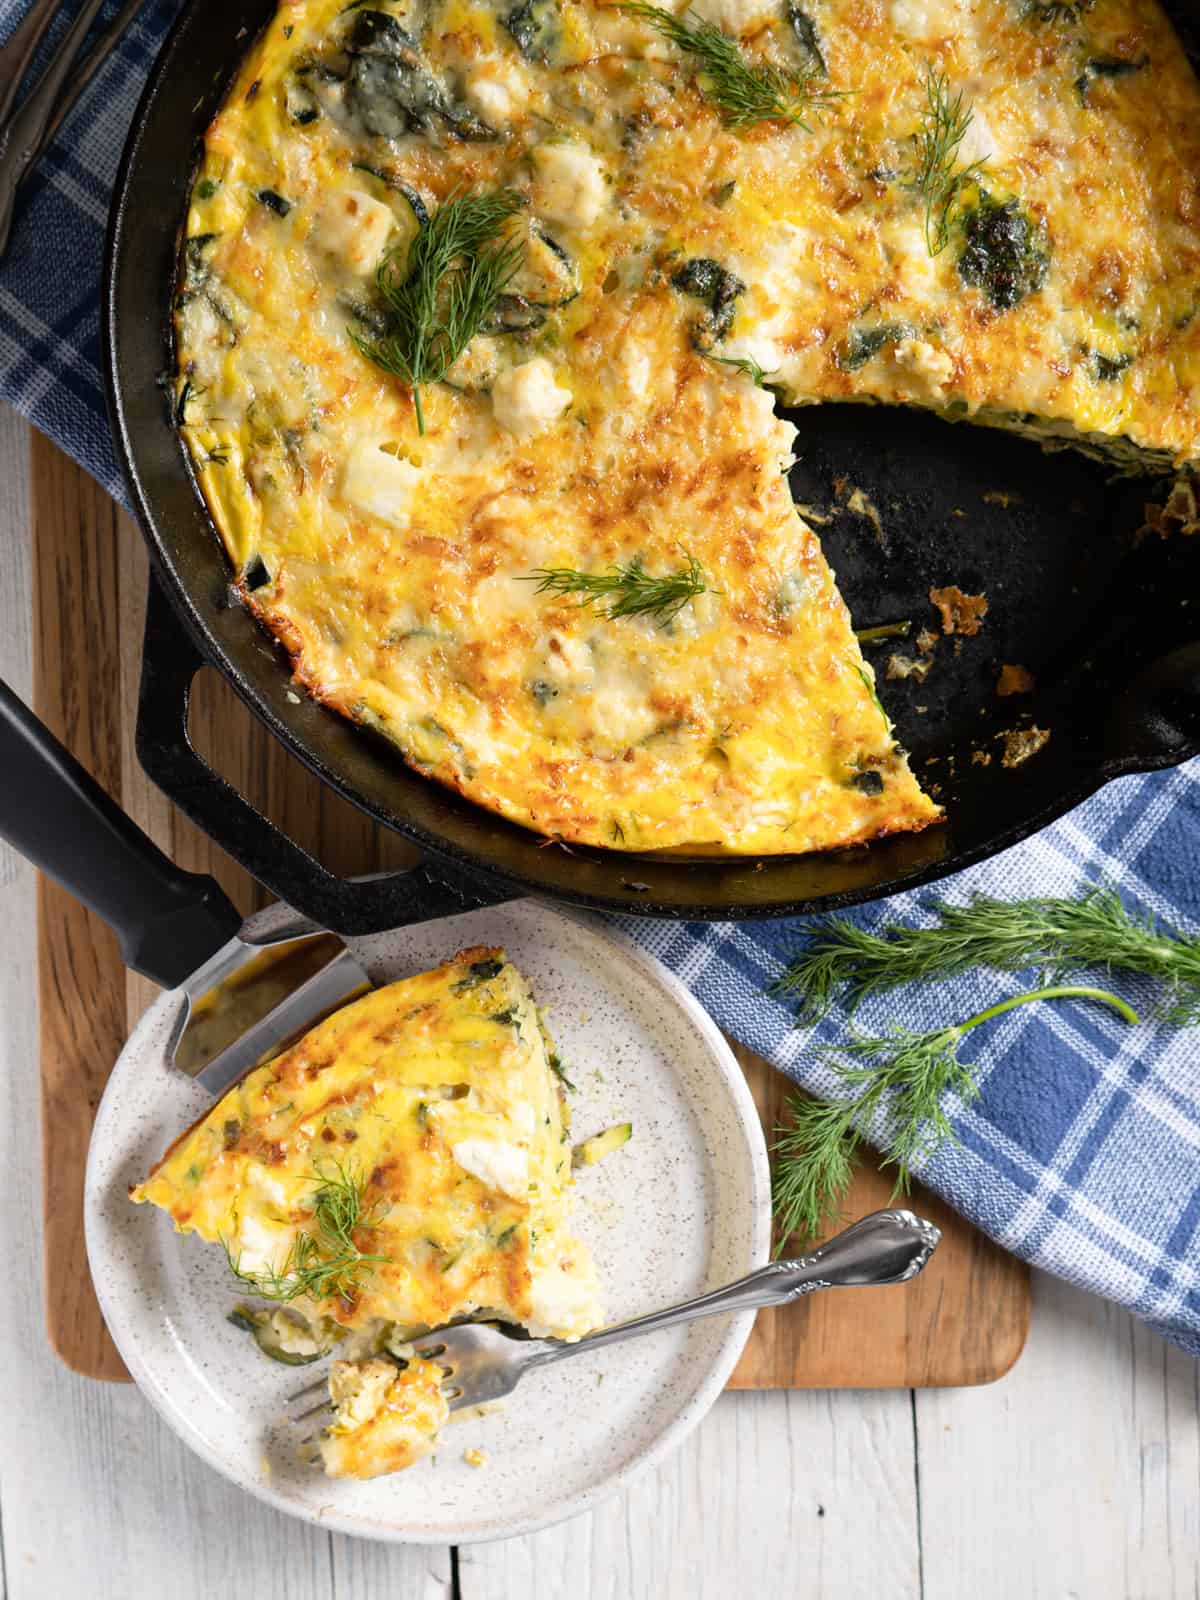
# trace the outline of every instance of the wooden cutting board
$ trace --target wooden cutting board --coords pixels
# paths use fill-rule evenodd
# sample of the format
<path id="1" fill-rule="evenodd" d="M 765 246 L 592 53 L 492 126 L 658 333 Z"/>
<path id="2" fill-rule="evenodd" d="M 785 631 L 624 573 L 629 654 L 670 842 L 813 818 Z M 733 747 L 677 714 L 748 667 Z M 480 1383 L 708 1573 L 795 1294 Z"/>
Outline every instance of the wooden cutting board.
<path id="1" fill-rule="evenodd" d="M 36 433 L 31 446 L 35 568 L 35 707 L 39 715 L 141 826 L 183 867 L 211 873 L 246 913 L 264 901 L 259 887 L 168 804 L 139 771 L 133 737 L 147 571 L 144 545 L 135 527 L 87 476 Z M 929 1269 L 913 1284 L 884 1291 L 841 1291 L 761 1314 L 731 1383 L 734 1388 L 939 1386 L 984 1383 L 1004 1375 L 1023 1349 L 1030 1313 L 1028 1270 L 925 1192 L 915 1192 L 911 1204 L 943 1228 L 943 1242 Z M 82 1222 L 83 1171 L 91 1124 L 108 1073 L 130 1029 L 155 994 L 152 984 L 124 970 L 113 934 L 53 884 L 39 881 L 38 915 L 47 1321 L 52 1347 L 72 1370 L 100 1379 L 129 1380 L 104 1326 L 87 1271 Z M 206 671 L 196 681 L 191 726 L 198 748 L 238 789 L 334 871 L 350 873 L 404 865 L 412 849 L 327 791 L 274 741 L 215 673 Z M 770 1134 L 788 1086 L 764 1061 L 735 1045 Z M 849 1197 L 847 1216 L 861 1215 L 889 1201 L 890 1181 L 864 1165 Z"/>

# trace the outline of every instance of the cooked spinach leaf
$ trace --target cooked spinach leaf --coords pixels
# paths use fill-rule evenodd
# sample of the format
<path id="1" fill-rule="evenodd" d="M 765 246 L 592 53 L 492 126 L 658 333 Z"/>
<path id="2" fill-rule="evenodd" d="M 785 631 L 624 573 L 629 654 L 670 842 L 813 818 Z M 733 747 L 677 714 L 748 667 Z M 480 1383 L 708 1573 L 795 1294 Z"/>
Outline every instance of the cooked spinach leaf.
<path id="1" fill-rule="evenodd" d="M 493 311 L 487 322 L 482 325 L 482 332 L 491 334 L 500 333 L 514 334 L 528 332 L 543 326 L 546 320 L 546 312 L 540 307 L 532 304 L 521 295 L 506 293 L 498 297 Z"/>
<path id="2" fill-rule="evenodd" d="M 884 793 L 884 782 L 881 774 L 876 771 L 868 769 L 856 772 L 849 781 L 851 786 L 866 796 L 876 797 Z"/>
<path id="3" fill-rule="evenodd" d="M 557 0 L 523 0 L 503 17 L 503 24 L 513 39 L 522 55 L 530 61 L 547 62 L 555 52 L 561 35 L 560 14 Z"/>
<path id="4" fill-rule="evenodd" d="M 433 133 L 445 129 L 462 140 L 492 139 L 493 132 L 463 104 L 455 100 L 422 62 L 416 40 L 389 14 L 365 8 L 357 12 L 346 46 L 350 62 L 346 83 L 346 106 L 368 134 L 393 140 L 409 132 Z"/>
<path id="5" fill-rule="evenodd" d="M 208 250 L 219 236 L 215 231 L 191 236 L 184 242 L 183 259 L 184 270 L 182 287 L 191 290 L 197 289 L 207 281 L 211 269 L 206 257 Z"/>
<path id="6" fill-rule="evenodd" d="M 1115 80 L 1136 74 L 1148 65 L 1150 59 L 1147 53 L 1132 59 L 1109 56 L 1098 56 L 1088 60 L 1083 71 L 1074 83 L 1081 104 L 1087 105 L 1090 88 L 1099 79 Z"/>
<path id="7" fill-rule="evenodd" d="M 489 958 L 472 963 L 468 968 L 466 975 L 451 986 L 453 991 L 457 993 L 468 991 L 498 976 L 505 965 L 504 960 Z"/>
<path id="8" fill-rule="evenodd" d="M 840 369 L 846 372 L 856 372 L 884 349 L 904 339 L 913 337 L 915 330 L 909 325 L 901 323 L 883 323 L 871 327 L 857 326 L 851 329 L 843 343 L 837 350 L 835 358 Z"/>
<path id="9" fill-rule="evenodd" d="M 982 290 L 996 310 L 1009 310 L 1044 284 L 1050 262 L 1042 230 L 1015 198 L 1000 203 L 980 188 L 977 202 L 966 209 L 962 221 L 962 243 L 957 266 L 962 282 Z"/>
<path id="10" fill-rule="evenodd" d="M 281 218 L 286 217 L 292 209 L 292 203 L 273 190 L 265 188 L 257 191 L 255 198 L 263 205 Z"/>
<path id="11" fill-rule="evenodd" d="M 674 288 L 705 303 L 707 311 L 692 323 L 692 342 L 695 348 L 706 353 L 730 331 L 736 312 L 736 300 L 746 290 L 746 284 L 714 260 L 707 258 L 691 258 L 673 274 L 670 281 Z"/>
<path id="12" fill-rule="evenodd" d="M 1090 354 L 1091 372 L 1097 382 L 1114 382 L 1134 361 L 1132 353 L 1124 352 L 1114 356 L 1107 355 L 1094 349 Z"/>
<path id="13" fill-rule="evenodd" d="M 575 1086 L 569 1077 L 561 1060 L 556 1052 L 551 1051 L 548 1055 L 548 1063 L 552 1071 L 559 1080 L 568 1091 L 574 1091 Z"/>
<path id="14" fill-rule="evenodd" d="M 827 75 L 828 69 L 815 23 L 805 10 L 793 0 L 785 0 L 784 15 L 805 58 L 807 69 Z"/>

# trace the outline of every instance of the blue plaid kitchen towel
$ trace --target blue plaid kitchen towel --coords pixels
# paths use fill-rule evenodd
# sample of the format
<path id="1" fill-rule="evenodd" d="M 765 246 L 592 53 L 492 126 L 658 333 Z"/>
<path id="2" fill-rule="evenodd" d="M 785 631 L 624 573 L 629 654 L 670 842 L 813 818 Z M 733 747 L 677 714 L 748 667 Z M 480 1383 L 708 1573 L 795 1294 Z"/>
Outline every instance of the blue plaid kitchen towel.
<path id="1" fill-rule="evenodd" d="M 956 1208 L 1017 1255 L 1132 1309 L 1165 1336 L 1200 1356 L 1200 1033 L 1145 1024 L 1132 1028 L 1096 1005 L 1062 1002 L 1019 1008 L 969 1035 L 962 1052 L 978 1069 L 983 1089 L 972 1105 L 947 1107 L 960 1139 L 928 1162 L 921 1176 Z M 117 496 L 124 494 L 109 441 L 99 364 L 99 275 L 108 196 L 129 121 L 148 69 L 177 9 L 176 0 L 149 0 L 139 19 L 67 122 L 25 191 L 9 257 L 0 262 L 0 395 L 59 443 Z M 1033 839 L 940 886 L 955 901 L 976 890 L 1003 897 L 1074 893 L 1098 879 L 1113 883 L 1134 903 L 1186 931 L 1200 932 L 1200 762 L 1162 774 L 1121 780 Z M 804 923 L 652 924 L 630 918 L 622 926 L 684 979 L 720 1024 L 814 1092 L 831 1091 L 835 1082 L 811 1049 L 813 1034 L 792 1028 L 788 1009 L 763 994 L 805 935 Z M 900 1013 L 913 1028 L 960 1020 L 1021 985 L 1019 977 L 987 972 L 878 1001 L 859 1018 L 868 1027 Z M 931 920 L 926 893 L 911 893 L 854 914 L 864 926 Z M 0 0 L 0 40 L 7 36 L 28 0 Z M 817 1039 L 836 1039 L 847 1020 L 836 1012 L 819 1025 Z M 1135 1003 L 1150 999 L 1127 979 L 1119 987 Z"/>

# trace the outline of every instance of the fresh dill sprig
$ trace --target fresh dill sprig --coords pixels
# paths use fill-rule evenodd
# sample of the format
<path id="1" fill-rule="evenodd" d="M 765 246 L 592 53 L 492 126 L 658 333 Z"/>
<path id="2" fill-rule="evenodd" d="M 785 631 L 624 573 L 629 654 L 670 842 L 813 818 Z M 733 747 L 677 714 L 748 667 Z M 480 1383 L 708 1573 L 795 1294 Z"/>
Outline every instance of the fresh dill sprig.
<path id="1" fill-rule="evenodd" d="M 769 388 L 768 379 L 774 374 L 762 368 L 752 357 L 723 357 L 704 352 L 705 358 L 717 364 L 723 365 L 735 370 L 750 378 L 758 387 Z"/>
<path id="2" fill-rule="evenodd" d="M 417 232 L 407 245 L 385 253 L 375 277 L 387 318 L 386 331 L 372 336 L 351 329 L 351 337 L 362 354 L 412 387 L 419 434 L 425 433 L 421 397 L 421 385 L 439 382 L 493 315 L 499 298 L 519 266 L 522 250 L 520 239 L 502 239 L 505 223 L 525 202 L 514 191 L 500 190 L 489 194 L 452 194 Z"/>
<path id="3" fill-rule="evenodd" d="M 663 36 L 697 61 L 701 93 L 717 108 L 726 126 L 739 129 L 764 121 L 786 121 L 811 132 L 804 115 L 835 102 L 847 92 L 819 86 L 816 77 L 790 75 L 768 63 L 750 63 L 736 41 L 711 22 L 675 15 L 665 8 L 637 0 L 626 0 L 616 8 L 641 18 Z"/>
<path id="4" fill-rule="evenodd" d="M 972 109 L 965 104 L 962 90 L 952 97 L 947 75 L 927 65 L 924 77 L 926 104 L 919 129 L 913 137 L 918 161 L 913 184 L 925 202 L 924 232 L 928 253 L 935 258 L 947 247 L 955 206 L 964 188 L 977 178 L 983 166 L 980 159 L 956 171 L 960 148 L 973 119 Z"/>
<path id="5" fill-rule="evenodd" d="M 794 1235 L 808 1242 L 839 1216 L 841 1203 L 852 1178 L 856 1155 L 877 1114 L 885 1109 L 889 1128 L 883 1163 L 895 1167 L 894 1197 L 908 1189 L 915 1168 L 956 1136 L 942 1103 L 947 1092 L 955 1092 L 967 1103 L 979 1092 L 973 1066 L 958 1059 L 957 1045 L 970 1030 L 1016 1007 L 1036 1001 L 1072 997 L 1094 999 L 1113 1008 L 1128 1024 L 1139 1020 L 1130 1005 L 1107 990 L 1081 985 L 1058 985 L 1039 988 L 1002 1000 L 960 1023 L 921 1033 L 896 1025 L 877 1038 L 854 1032 L 847 1043 L 822 1050 L 847 1092 L 845 1098 L 832 1101 L 814 1100 L 799 1094 L 789 1097 L 787 1126 L 779 1128 L 773 1150 L 773 1204 L 778 1250 Z"/>
<path id="6" fill-rule="evenodd" d="M 663 625 L 672 621 L 691 600 L 709 589 L 708 581 L 700 562 L 686 551 L 681 551 L 686 563 L 684 567 L 670 574 L 655 576 L 646 571 L 640 555 L 625 565 L 615 565 L 604 573 L 590 573 L 568 568 L 539 569 L 528 575 L 527 581 L 538 582 L 536 593 L 578 594 L 581 607 L 608 601 L 603 614 L 610 619 L 651 614 Z"/>
<path id="7" fill-rule="evenodd" d="M 963 905 L 934 902 L 940 923 L 923 929 L 891 924 L 876 935 L 840 918 L 821 923 L 809 943 L 797 954 L 770 992 L 800 999 L 799 1022 L 816 1022 L 842 997 L 854 1008 L 865 998 L 906 984 L 952 977 L 980 965 L 1013 972 L 1036 966 L 1049 978 L 1060 978 L 1076 968 L 1135 973 L 1163 984 L 1163 994 L 1155 1014 L 1172 1025 L 1200 1025 L 1200 937 L 1183 935 L 1161 925 L 1148 913 L 1131 913 L 1113 888 L 1098 886 L 1073 899 L 1048 897 L 1008 901 L 977 895 Z"/>
<path id="8" fill-rule="evenodd" d="M 301 1230 L 294 1238 L 284 1262 L 278 1268 L 243 1270 L 226 1237 L 221 1239 L 232 1273 L 258 1296 L 285 1303 L 303 1297 L 316 1301 L 330 1299 L 354 1301 L 364 1269 L 391 1259 L 383 1255 L 363 1253 L 355 1242 L 355 1231 L 371 1229 L 379 1219 L 376 1210 L 365 1208 L 366 1179 L 337 1162 L 332 1176 L 317 1170 L 312 1198 L 313 1230 Z"/>

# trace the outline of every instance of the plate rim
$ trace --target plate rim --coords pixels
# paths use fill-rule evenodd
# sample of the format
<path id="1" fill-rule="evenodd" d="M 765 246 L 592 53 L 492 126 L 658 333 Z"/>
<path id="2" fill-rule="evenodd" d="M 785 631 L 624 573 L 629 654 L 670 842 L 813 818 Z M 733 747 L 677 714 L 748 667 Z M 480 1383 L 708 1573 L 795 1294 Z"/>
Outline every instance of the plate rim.
<path id="1" fill-rule="evenodd" d="M 98 1216 L 104 1189 L 97 1172 L 98 1151 L 123 1059 L 134 1056 L 140 1034 L 178 1002 L 179 990 L 161 992 L 137 1021 L 111 1071 L 94 1118 L 85 1171 L 84 1228 L 89 1269 L 105 1325 L 137 1388 L 180 1441 L 225 1480 L 283 1514 L 318 1527 L 377 1542 L 423 1545 L 442 1541 L 383 1522 L 364 1528 L 363 1520 L 332 1509 L 312 1511 L 277 1492 L 266 1478 L 245 1476 L 194 1430 L 187 1415 L 173 1402 L 137 1349 L 122 1345 L 120 1308 L 96 1262 L 104 1260 L 103 1225 Z M 609 944 L 663 991 L 693 1025 L 726 1092 L 747 1160 L 752 1213 L 749 1221 L 750 1271 L 768 1261 L 771 1225 L 769 1160 L 762 1125 L 747 1080 L 726 1038 L 707 1011 L 673 971 L 620 928 L 594 913 L 546 903 L 538 897 L 519 896 L 504 905 L 533 907 L 541 915 L 570 922 Z M 548 1514 L 510 1519 L 493 1531 L 467 1531 L 444 1542 L 455 1546 L 489 1542 L 531 1534 L 583 1514 L 613 1497 L 668 1456 L 708 1414 L 740 1358 L 757 1313 L 750 1311 L 729 1318 L 717 1356 L 689 1398 L 661 1431 L 637 1456 Z M 432 918 L 430 925 L 458 919 L 454 918 Z"/>

